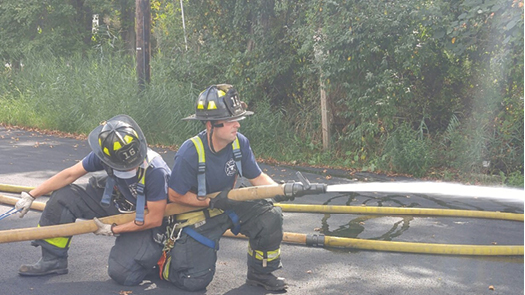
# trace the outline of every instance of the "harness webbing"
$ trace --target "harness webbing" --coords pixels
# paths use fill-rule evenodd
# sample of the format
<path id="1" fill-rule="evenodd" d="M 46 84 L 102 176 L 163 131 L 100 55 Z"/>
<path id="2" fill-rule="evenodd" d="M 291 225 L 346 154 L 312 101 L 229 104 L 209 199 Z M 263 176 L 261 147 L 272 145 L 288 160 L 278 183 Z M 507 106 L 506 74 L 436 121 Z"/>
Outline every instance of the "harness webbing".
<path id="1" fill-rule="evenodd" d="M 237 214 L 232 210 L 228 210 L 224 212 L 228 215 L 231 220 L 233 224 L 233 228 L 231 228 L 231 232 L 235 235 L 237 235 L 240 231 L 240 227 L 241 227 L 239 218 Z"/>
<path id="2" fill-rule="evenodd" d="M 192 142 L 193 142 L 197 152 L 198 156 L 198 173 L 197 177 L 198 183 L 198 189 L 197 196 L 202 197 L 206 195 L 206 187 L 205 174 L 206 170 L 205 163 L 205 156 L 204 147 L 202 141 L 199 136 L 196 136 L 191 138 Z"/>
<path id="3" fill-rule="evenodd" d="M 233 153 L 237 168 L 240 176 L 242 177 L 242 165 L 241 160 L 242 156 L 241 152 L 240 145 L 238 138 L 236 137 L 235 141 L 232 144 Z"/>
<path id="4" fill-rule="evenodd" d="M 114 178 L 113 171 L 110 167 L 106 167 L 106 165 L 104 165 L 106 171 L 108 175 L 105 186 L 102 198 L 100 202 L 102 206 L 107 208 L 110 204 L 111 199 L 113 192 L 114 187 L 116 182 Z"/>
<path id="5" fill-rule="evenodd" d="M 198 184 L 198 188 L 197 196 L 202 197 L 206 196 L 206 179 L 205 175 L 206 169 L 205 149 L 201 138 L 198 135 L 191 138 L 191 140 L 194 144 L 198 155 L 198 173 L 197 178 Z M 236 139 L 232 143 L 232 147 L 234 159 L 236 163 L 237 171 L 242 178 L 242 155 L 239 140 L 236 136 Z"/>
<path id="6" fill-rule="evenodd" d="M 210 248 L 217 250 L 219 250 L 219 246 L 212 240 L 202 235 L 190 227 L 184 227 L 182 231 L 187 234 L 194 239 L 204 245 Z"/>
<path id="7" fill-rule="evenodd" d="M 140 225 L 144 225 L 144 212 L 146 203 L 145 192 L 145 186 L 146 170 L 150 167 L 154 167 L 152 163 L 153 159 L 161 155 L 151 150 L 148 150 L 146 160 L 147 164 L 145 168 L 139 174 L 139 181 L 136 189 L 137 193 L 137 197 L 135 209 L 136 211 L 135 224 Z M 116 182 L 114 177 L 113 169 L 105 166 L 108 176 L 105 187 L 104 191 L 103 196 L 100 203 L 105 207 L 109 206 L 113 192 L 114 188 Z M 141 170 L 140 166 L 138 170 Z"/>
<path id="8" fill-rule="evenodd" d="M 136 212 L 136 217 L 134 223 L 140 226 L 144 224 L 144 209 L 146 204 L 145 199 L 145 180 L 146 170 L 149 166 L 149 162 L 148 165 L 144 170 L 143 169 L 142 176 L 137 184 L 136 191 L 137 191 Z"/>

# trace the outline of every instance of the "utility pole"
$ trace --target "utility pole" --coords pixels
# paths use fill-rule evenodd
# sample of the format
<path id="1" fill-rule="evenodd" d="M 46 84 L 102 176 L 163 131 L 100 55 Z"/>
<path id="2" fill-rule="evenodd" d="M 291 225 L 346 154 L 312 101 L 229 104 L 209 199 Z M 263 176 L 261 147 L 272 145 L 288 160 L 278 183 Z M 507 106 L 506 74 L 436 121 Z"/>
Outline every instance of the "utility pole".
<path id="1" fill-rule="evenodd" d="M 321 73 L 320 77 L 320 81 L 319 86 L 320 91 L 321 111 L 322 135 L 323 151 L 330 151 L 330 140 L 331 136 L 330 129 L 330 116 L 328 108 L 328 104 L 326 94 L 324 79 Z"/>
<path id="2" fill-rule="evenodd" d="M 150 81 L 150 32 L 151 23 L 150 0 L 135 0 L 136 7 L 135 12 L 136 17 L 135 21 L 136 43 L 136 59 L 137 63 L 136 70 L 138 81 L 139 91 L 143 91 L 145 87 Z"/>
<path id="3" fill-rule="evenodd" d="M 330 118 L 329 105 L 327 96 L 325 86 L 322 67 L 324 65 L 326 57 L 329 54 L 324 52 L 323 45 L 323 40 L 321 32 L 321 28 L 318 29 L 318 34 L 314 35 L 315 43 L 313 47 L 314 50 L 315 62 L 317 64 L 319 72 L 319 92 L 321 108 L 321 129 L 322 135 L 323 151 L 329 151 L 331 146 L 330 141 L 331 136 L 330 131 Z"/>

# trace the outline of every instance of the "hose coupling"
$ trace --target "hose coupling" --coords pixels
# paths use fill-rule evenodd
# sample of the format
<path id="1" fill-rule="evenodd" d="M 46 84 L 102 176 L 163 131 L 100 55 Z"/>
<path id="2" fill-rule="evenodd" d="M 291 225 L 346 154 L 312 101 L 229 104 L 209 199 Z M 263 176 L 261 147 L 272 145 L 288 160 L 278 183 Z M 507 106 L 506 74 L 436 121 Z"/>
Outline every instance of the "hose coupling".
<path id="1" fill-rule="evenodd" d="M 308 234 L 306 237 L 306 245 L 309 246 L 320 247 L 324 247 L 325 241 L 325 236 L 322 234 Z"/>

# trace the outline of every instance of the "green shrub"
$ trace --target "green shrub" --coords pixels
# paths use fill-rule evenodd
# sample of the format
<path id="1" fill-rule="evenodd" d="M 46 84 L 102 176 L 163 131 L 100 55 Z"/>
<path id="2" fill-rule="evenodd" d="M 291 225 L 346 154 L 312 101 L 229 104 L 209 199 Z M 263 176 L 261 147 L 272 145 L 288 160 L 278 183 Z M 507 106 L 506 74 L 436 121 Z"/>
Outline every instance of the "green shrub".
<path id="1" fill-rule="evenodd" d="M 403 123 L 391 134 L 387 137 L 385 142 L 383 158 L 390 167 L 390 170 L 401 173 L 405 173 L 420 177 L 426 174 L 433 162 L 432 150 L 430 140 L 425 137 L 419 132 L 413 129 L 409 124 Z"/>

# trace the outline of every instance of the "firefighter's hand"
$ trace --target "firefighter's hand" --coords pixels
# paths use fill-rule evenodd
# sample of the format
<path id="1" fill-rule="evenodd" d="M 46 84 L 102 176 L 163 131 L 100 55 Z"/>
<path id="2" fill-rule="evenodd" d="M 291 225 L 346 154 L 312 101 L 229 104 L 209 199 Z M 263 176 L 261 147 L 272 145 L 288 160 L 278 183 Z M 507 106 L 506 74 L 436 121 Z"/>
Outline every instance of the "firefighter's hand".
<path id="1" fill-rule="evenodd" d="M 26 192 L 22 192 L 20 200 L 17 201 L 15 205 L 15 209 L 17 210 L 21 210 L 20 213 L 20 218 L 24 217 L 24 216 L 29 210 L 35 198 L 30 195 L 30 194 Z"/>
<path id="2" fill-rule="evenodd" d="M 276 195 L 273 199 L 274 202 L 292 201 L 294 201 L 295 197 L 293 196 L 280 195 Z M 278 183 L 281 184 L 285 184 L 285 181 L 282 180 Z"/>
<path id="3" fill-rule="evenodd" d="M 98 235 L 109 236 L 114 236 L 114 231 L 113 233 L 112 227 L 115 225 L 110 224 L 106 224 L 102 222 L 96 217 L 94 217 L 93 220 L 98 227 L 98 228 L 95 232 L 94 230 L 94 234 Z"/>
<path id="4" fill-rule="evenodd" d="M 212 209 L 216 208 L 224 210 L 228 210 L 233 209 L 239 204 L 243 201 L 238 201 L 229 199 L 227 196 L 230 190 L 228 189 L 220 192 L 215 198 L 211 198 L 210 201 L 209 207 Z"/>

